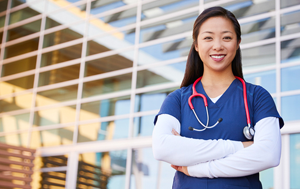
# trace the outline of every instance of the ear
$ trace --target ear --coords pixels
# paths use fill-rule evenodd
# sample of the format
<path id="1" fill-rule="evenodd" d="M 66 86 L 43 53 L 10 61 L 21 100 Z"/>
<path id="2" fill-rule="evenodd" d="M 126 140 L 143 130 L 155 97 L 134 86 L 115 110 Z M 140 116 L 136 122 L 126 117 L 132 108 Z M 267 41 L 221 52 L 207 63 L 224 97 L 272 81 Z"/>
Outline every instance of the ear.
<path id="1" fill-rule="evenodd" d="M 240 46 L 241 40 L 238 41 L 240 42 L 238 42 L 236 50 L 238 50 L 238 49 Z"/>
<path id="2" fill-rule="evenodd" d="M 194 47 L 197 52 L 198 52 L 198 47 L 196 42 L 194 42 Z"/>

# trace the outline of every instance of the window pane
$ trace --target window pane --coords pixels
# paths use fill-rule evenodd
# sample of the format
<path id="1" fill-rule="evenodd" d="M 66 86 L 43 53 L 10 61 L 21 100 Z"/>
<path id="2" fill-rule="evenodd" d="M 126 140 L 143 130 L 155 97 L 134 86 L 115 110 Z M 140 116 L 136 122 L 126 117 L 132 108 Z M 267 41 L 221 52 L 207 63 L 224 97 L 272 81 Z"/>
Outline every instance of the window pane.
<path id="1" fill-rule="evenodd" d="M 171 64 L 163 66 L 155 67 L 140 71 L 138 71 L 137 76 L 137 88 L 162 84 L 169 83 L 177 82 L 181 82 L 183 78 L 186 64 L 186 62 L 181 62 L 179 63 Z"/>
<path id="2" fill-rule="evenodd" d="M 40 73 L 39 82 L 39 86 L 49 85 L 53 84 L 67 81 L 71 80 L 78 79 L 79 75 L 79 73 L 80 65 L 75 65 L 71 66 L 65 67 L 59 69 L 55 69 L 50 71 Z"/>
<path id="3" fill-rule="evenodd" d="M 32 95 L 30 92 L 29 94 L 21 95 L 16 96 L 7 98 L 0 100 L 0 113 L 2 112 L 6 112 L 18 110 L 23 109 L 27 109 L 31 108 L 32 102 Z"/>
<path id="4" fill-rule="evenodd" d="M 2 67 L 2 77 L 14 74 L 19 73 L 26 71 L 32 70 L 36 68 L 36 62 L 37 58 L 38 57 L 35 56 L 31 57 L 23 59 L 13 62 L 6 64 L 5 63 Z"/>
<path id="5" fill-rule="evenodd" d="M 285 8 L 290 6 L 299 5 L 299 0 L 282 0 L 280 1 L 281 7 L 281 8 Z"/>
<path id="6" fill-rule="evenodd" d="M 42 147 L 58 146 L 63 145 L 69 145 L 73 143 L 73 138 L 74 128 L 73 126 L 71 127 L 67 127 L 55 129 L 46 130 L 38 131 L 33 131 L 31 135 L 31 143 L 30 147 L 34 149 Z"/>
<path id="7" fill-rule="evenodd" d="M 22 4 L 26 3 L 26 0 L 12 0 L 11 5 L 11 7 L 15 7 Z"/>
<path id="8" fill-rule="evenodd" d="M 25 8 L 14 12 L 13 11 L 10 15 L 10 19 L 9 24 L 12 24 L 26 19 L 40 14 L 42 14 L 28 7 Z M 44 4 L 43 2 L 41 5 Z"/>
<path id="9" fill-rule="evenodd" d="M 2 12 L 6 10 L 7 8 L 7 6 L 8 0 L 4 0 L 0 1 L 0 12 Z M 0 26 L 1 28 L 1 24 Z"/>
<path id="10" fill-rule="evenodd" d="M 3 32 L 0 32 L 0 45 L 2 43 L 2 38 L 3 38 Z M 1 23 L 0 23 L 0 28 L 1 28 Z M 1 22 L 1 20 L 0 21 Z M 1 18 L 0 18 L 1 19 Z M 1 49 L 0 49 L 1 50 Z M 1 51 L 0 52 L 1 52 Z"/>
<path id="11" fill-rule="evenodd" d="M 18 43 L 17 44 L 6 47 L 5 52 L 5 58 L 9 58 L 23 54 L 38 50 L 38 46 L 39 38 L 33 38 L 35 39 L 30 39 L 30 40 Z"/>
<path id="12" fill-rule="evenodd" d="M 68 155 L 62 155 L 58 156 L 54 156 L 44 157 L 40 157 L 41 164 L 42 164 L 41 168 L 58 167 L 62 167 L 67 166 L 68 162 Z"/>
<path id="13" fill-rule="evenodd" d="M 20 78 L 15 79 L 2 82 L 0 82 L 0 86 L 2 87 L 1 92 L 2 90 L 1 94 L 9 94 L 22 91 L 29 89 L 31 89 L 33 86 L 34 79 L 34 75 L 29 75 L 31 76 L 27 76 Z"/>
<path id="14" fill-rule="evenodd" d="M 71 26 L 70 28 L 65 29 L 53 32 L 53 33 L 48 34 L 44 35 L 43 48 L 48 47 L 55 45 L 56 45 L 70 41 L 77 39 L 82 38 L 84 30 L 84 23 L 82 23 L 80 24 Z"/>
<path id="15" fill-rule="evenodd" d="M 9 41 L 32 34 L 40 31 L 41 25 L 41 20 L 37 20 L 37 21 L 32 22 L 12 29 L 8 30 L 7 37 L 7 41 Z"/>
<path id="16" fill-rule="evenodd" d="M 300 32 L 300 11 L 294 11 L 296 12 L 292 12 L 281 15 L 280 22 L 282 27 L 281 28 L 281 35 L 287 35 Z M 290 2 L 288 1 L 281 1 L 281 3 L 284 2 Z M 298 0 L 297 0 L 299 5 L 300 1 Z"/>
<path id="17" fill-rule="evenodd" d="M 98 119 L 98 118 L 110 116 L 115 115 L 120 115 L 129 114 L 130 112 L 130 96 L 122 96 L 124 97 L 120 97 L 109 99 L 91 102 L 81 104 L 80 116 L 80 120 Z"/>
<path id="18" fill-rule="evenodd" d="M 272 71 L 261 72 L 250 74 L 248 74 L 244 75 L 245 80 L 248 82 L 252 83 L 256 85 L 259 85 L 263 87 L 270 93 L 275 93 L 276 91 L 276 71 L 274 70 L 270 70 Z"/>
<path id="19" fill-rule="evenodd" d="M 77 143 L 93 141 L 108 140 L 121 139 L 128 138 L 129 123 L 129 119 L 119 119 L 121 120 L 117 120 L 105 122 L 95 122 L 97 123 L 84 124 L 79 126 L 78 139 Z"/>
<path id="20" fill-rule="evenodd" d="M 300 95 L 296 95 L 292 96 L 288 96 L 282 97 L 281 106 L 282 109 L 281 114 L 285 121 L 289 121 L 298 120 L 300 119 L 300 113 L 299 115 L 300 109 Z"/>
<path id="21" fill-rule="evenodd" d="M 300 60 L 300 38 L 295 38 L 297 39 L 293 39 L 281 42 L 281 63 L 286 63 L 298 61 Z"/>
<path id="22" fill-rule="evenodd" d="M 159 185 L 161 189 L 166 188 L 172 188 L 173 180 L 173 178 L 175 174 L 175 170 L 171 167 L 169 163 L 161 162 L 160 163 L 160 170 L 161 168 L 160 176 L 161 174 Z"/>
<path id="23" fill-rule="evenodd" d="M 157 188 L 157 185 L 160 178 L 158 178 L 160 169 L 159 168 L 159 163 L 158 161 L 154 159 L 151 148 L 142 148 L 144 149 L 139 149 L 133 150 L 132 158 L 132 163 L 131 180 L 130 189 L 143 188 Z M 168 188 L 170 187 L 165 187 Z"/>
<path id="24" fill-rule="evenodd" d="M 260 46 L 252 48 L 244 49 L 242 51 L 242 61 L 243 69 L 259 69 L 259 68 L 271 65 L 274 65 L 276 61 L 275 58 L 276 58 L 275 51 L 275 44 L 270 44 L 268 45 Z"/>
<path id="25" fill-rule="evenodd" d="M 82 45 L 83 44 L 79 44 L 75 45 L 56 50 L 42 54 L 41 64 L 41 68 L 42 67 L 68 61 L 80 58 L 81 57 Z"/>
<path id="26" fill-rule="evenodd" d="M 282 89 L 281 90 L 283 91 L 296 90 L 300 89 L 300 84 L 299 79 L 300 81 L 300 74 L 299 76 L 300 70 L 300 66 L 295 66 L 291 67 L 283 68 L 281 70 L 281 85 Z"/>
<path id="27" fill-rule="evenodd" d="M 274 170 L 275 169 L 271 168 L 260 172 L 259 174 L 261 183 L 262 183 L 263 188 L 269 189 L 274 188 Z"/>
<path id="28" fill-rule="evenodd" d="M 52 19 L 48 17 L 46 18 L 45 31 L 47 29 L 61 25 L 61 23 Z"/>
<path id="29" fill-rule="evenodd" d="M 120 7 L 124 6 L 128 4 L 138 3 L 137 2 L 137 0 L 133 0 L 127 1 L 117 0 L 109 1 L 95 0 L 91 5 L 91 9 L 90 14 L 96 15 L 97 14 L 104 12 Z M 134 13 L 136 14 L 136 8 Z"/>
<path id="30" fill-rule="evenodd" d="M 73 85 L 71 86 L 63 87 L 49 90 L 45 91 L 38 92 L 36 98 L 36 107 L 59 103 L 67 101 L 75 100 L 77 98 L 78 86 L 79 85 Z"/>
<path id="31" fill-rule="evenodd" d="M 129 68 L 133 66 L 133 61 L 134 51 L 128 51 L 124 52 L 106 57 L 101 58 L 93 60 L 87 61 L 85 64 L 85 76 L 90 76 L 105 73 L 112 71 L 128 68 Z"/>
<path id="32" fill-rule="evenodd" d="M 300 170 L 300 134 L 291 134 L 290 137 L 290 188 L 300 188 L 300 182 L 299 178 Z"/>
<path id="33" fill-rule="evenodd" d="M 139 117 L 134 118 L 134 128 L 133 132 L 134 132 L 133 136 L 135 137 L 142 136 L 151 136 L 153 131 L 154 125 L 154 119 L 155 115 L 149 115 L 145 116 Z"/>
<path id="34" fill-rule="evenodd" d="M 104 94 L 120 91 L 127 90 L 129 90 L 131 87 L 132 73 L 128 73 L 130 74 L 126 74 L 98 80 L 95 81 L 85 82 L 83 86 L 83 98 L 99 95 Z"/>
<path id="35" fill-rule="evenodd" d="M 28 129 L 30 128 L 29 121 L 29 113 L 24 113 L 26 114 L 12 115 L 5 115 L 0 118 L 0 132 L 10 132 L 19 130 L 23 130 Z"/>
<path id="36" fill-rule="evenodd" d="M 77 182 L 77 188 L 88 188 L 92 184 L 95 188 L 118 189 L 125 189 L 125 178 L 126 168 L 127 154 L 127 150 L 123 150 L 121 151 L 98 152 L 84 153 L 79 155 L 78 167 Z"/>
<path id="37" fill-rule="evenodd" d="M 52 172 L 45 172 L 35 171 L 35 172 L 32 176 L 33 180 L 31 183 L 32 188 L 43 189 L 49 188 L 61 189 L 65 189 L 66 179 L 66 171 Z M 34 187 L 37 186 L 39 187 Z"/>
<path id="38" fill-rule="evenodd" d="M 38 111 L 34 113 L 34 126 L 42 126 L 67 123 L 73 122 L 75 121 L 76 109 L 76 105 L 70 105 L 72 106 L 67 106 L 52 108 Z"/>
<path id="39" fill-rule="evenodd" d="M 271 18 L 267 18 L 260 20 L 259 20 L 244 24 L 241 25 L 241 30 L 242 34 L 241 39 L 242 37 L 241 43 L 244 44 L 253 42 L 267 39 L 276 37 L 275 36 L 275 17 L 269 17 Z"/>
<path id="40" fill-rule="evenodd" d="M 10 145 L 18 146 L 27 147 L 28 139 L 28 132 L 23 132 L 25 133 L 15 134 L 9 134 L 4 136 L 0 136 L 0 142 L 3 143 Z"/>

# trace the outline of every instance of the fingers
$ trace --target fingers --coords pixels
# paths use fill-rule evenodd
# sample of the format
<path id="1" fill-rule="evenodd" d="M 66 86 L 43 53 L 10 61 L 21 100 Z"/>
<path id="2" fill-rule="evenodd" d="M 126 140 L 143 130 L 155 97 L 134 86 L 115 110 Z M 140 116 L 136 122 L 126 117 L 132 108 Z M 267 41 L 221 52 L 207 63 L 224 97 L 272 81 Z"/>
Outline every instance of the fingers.
<path id="1" fill-rule="evenodd" d="M 180 136 L 178 132 L 174 129 L 172 129 L 172 134 L 176 136 Z"/>

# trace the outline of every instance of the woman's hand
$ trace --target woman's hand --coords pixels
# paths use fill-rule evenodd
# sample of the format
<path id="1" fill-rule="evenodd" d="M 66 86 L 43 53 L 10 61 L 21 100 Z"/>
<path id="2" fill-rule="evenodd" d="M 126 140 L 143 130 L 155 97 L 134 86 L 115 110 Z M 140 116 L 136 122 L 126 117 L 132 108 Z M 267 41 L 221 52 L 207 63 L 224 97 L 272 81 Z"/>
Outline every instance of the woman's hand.
<path id="1" fill-rule="evenodd" d="M 249 141 L 245 142 L 242 142 L 242 143 L 244 147 L 245 148 L 251 146 L 253 143 L 253 141 Z"/>

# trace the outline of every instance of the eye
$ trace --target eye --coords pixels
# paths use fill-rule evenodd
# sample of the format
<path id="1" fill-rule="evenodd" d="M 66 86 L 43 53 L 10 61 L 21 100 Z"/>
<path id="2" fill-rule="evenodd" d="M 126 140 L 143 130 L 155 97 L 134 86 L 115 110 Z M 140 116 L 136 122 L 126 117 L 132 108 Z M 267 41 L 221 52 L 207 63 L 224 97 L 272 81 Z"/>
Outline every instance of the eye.
<path id="1" fill-rule="evenodd" d="M 205 40 L 211 40 L 213 38 L 208 36 L 203 39 Z"/>
<path id="2" fill-rule="evenodd" d="M 232 38 L 233 37 L 227 36 L 223 38 L 226 40 L 231 40 Z"/>

